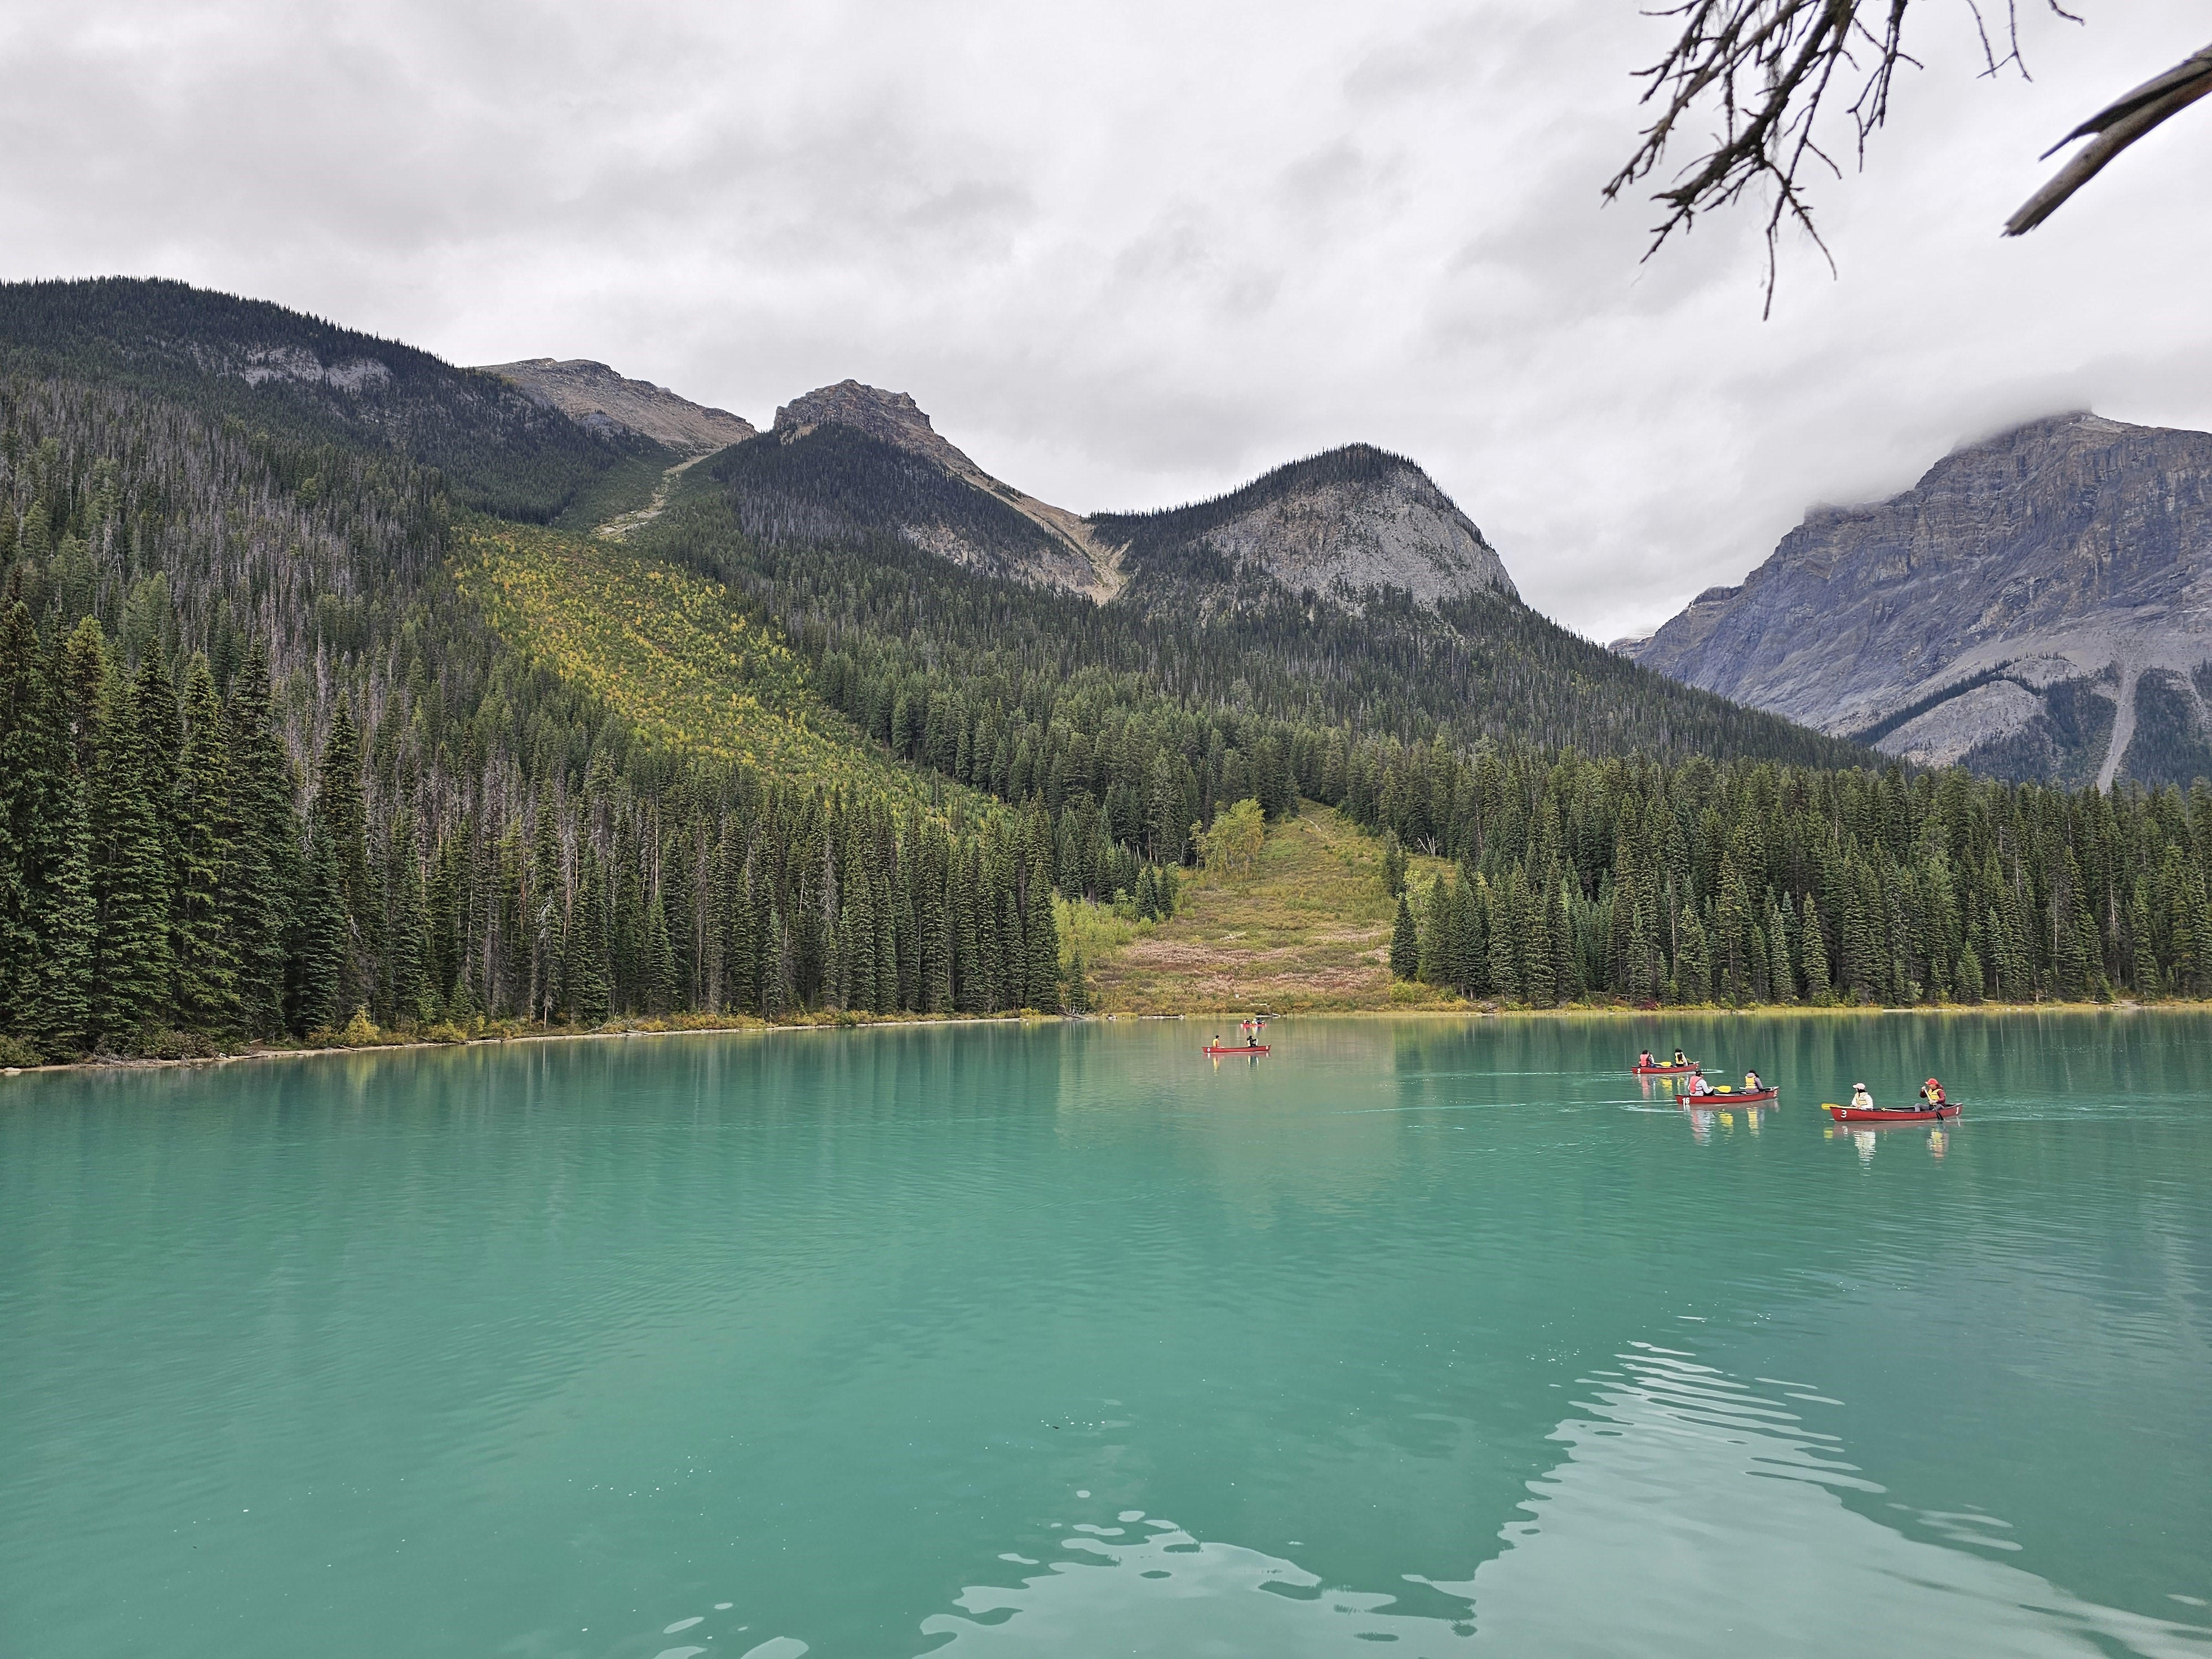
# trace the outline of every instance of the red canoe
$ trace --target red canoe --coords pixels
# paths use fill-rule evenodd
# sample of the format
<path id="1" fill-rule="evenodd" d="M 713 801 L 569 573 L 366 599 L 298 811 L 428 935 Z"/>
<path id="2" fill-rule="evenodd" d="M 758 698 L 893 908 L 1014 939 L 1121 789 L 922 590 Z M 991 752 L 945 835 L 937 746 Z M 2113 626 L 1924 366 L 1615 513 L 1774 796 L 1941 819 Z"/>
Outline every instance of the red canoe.
<path id="1" fill-rule="evenodd" d="M 1855 1109 L 1846 1106 L 1828 1105 L 1826 1109 L 1837 1122 L 1894 1122 L 1933 1121 L 1959 1116 L 1961 1106 L 1957 1103 L 1948 1102 L 1940 1107 L 1929 1108 Z"/>
<path id="2" fill-rule="evenodd" d="M 1767 1103 L 1775 1100 L 1778 1095 L 1778 1087 L 1770 1086 L 1756 1091 L 1741 1091 L 1678 1096 L 1679 1103 L 1705 1108 Z"/>
<path id="3" fill-rule="evenodd" d="M 1649 1077 L 1655 1076 L 1685 1075 L 1694 1073 L 1700 1069 L 1697 1063 L 1692 1062 L 1680 1066 L 1663 1065 L 1647 1067 L 1641 1065 L 1632 1067 L 1632 1074 Z"/>
<path id="4" fill-rule="evenodd" d="M 1208 1045 L 1201 1051 L 1209 1055 L 1261 1054 L 1270 1053 L 1270 1047 L 1267 1045 L 1257 1045 L 1237 1047 L 1218 1046 Z"/>

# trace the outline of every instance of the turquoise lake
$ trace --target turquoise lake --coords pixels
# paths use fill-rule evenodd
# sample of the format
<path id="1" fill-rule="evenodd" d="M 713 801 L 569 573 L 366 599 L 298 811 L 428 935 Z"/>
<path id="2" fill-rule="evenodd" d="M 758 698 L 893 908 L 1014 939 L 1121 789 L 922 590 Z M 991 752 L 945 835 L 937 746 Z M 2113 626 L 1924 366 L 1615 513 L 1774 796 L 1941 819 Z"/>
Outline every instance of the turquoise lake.
<path id="1" fill-rule="evenodd" d="M 125 1656 L 630 1656 L 1579 1655 L 2212 1655 L 2212 1016 L 2150 1012 L 2014 1017 L 1280 1021 L 1264 1060 L 1201 1059 L 1217 1021 L 904 1029 L 555 1042 L 0 1080 L 0 1652 L 16 1659 Z M 1717 1067 L 1754 1066 L 1784 1088 L 1778 1110 L 1693 1115 L 1625 1073 L 1637 1048 L 1680 1042 Z M 1966 1106 L 1956 1126 L 1835 1131 L 1818 1108 L 1861 1079 L 1899 1104 L 1932 1070 Z"/>

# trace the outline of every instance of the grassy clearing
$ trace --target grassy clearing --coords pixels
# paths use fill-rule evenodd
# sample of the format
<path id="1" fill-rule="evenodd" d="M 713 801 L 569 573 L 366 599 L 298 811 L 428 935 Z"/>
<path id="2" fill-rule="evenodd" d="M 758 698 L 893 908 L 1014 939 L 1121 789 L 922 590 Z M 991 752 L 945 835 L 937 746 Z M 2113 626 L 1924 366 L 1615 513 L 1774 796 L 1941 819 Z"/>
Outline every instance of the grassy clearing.
<path id="1" fill-rule="evenodd" d="M 482 526 L 463 540 L 455 562 L 458 583 L 507 640 L 565 678 L 600 697 L 642 735 L 666 747 L 753 765 L 769 775 L 906 799 L 928 793 L 913 771 L 895 764 L 840 715 L 822 707 L 811 693 L 805 669 L 771 623 L 744 611 L 718 585 L 684 570 L 637 556 L 617 542 L 524 526 Z"/>
<path id="2" fill-rule="evenodd" d="M 1298 817 L 1272 828 L 1251 875 L 1237 881 L 1205 872 L 1187 878 L 1176 917 L 1162 923 L 1131 923 L 1088 907 L 1082 942 L 1097 1005 L 1103 1012 L 1146 1013 L 1249 1010 L 1322 1012 L 1462 1005 L 1419 986 L 1392 988 L 1387 956 L 1395 904 L 1382 886 L 1382 847 L 1330 809 L 1307 803 Z M 1424 883 L 1444 867 L 1440 861 L 1415 859 L 1411 878 Z"/>

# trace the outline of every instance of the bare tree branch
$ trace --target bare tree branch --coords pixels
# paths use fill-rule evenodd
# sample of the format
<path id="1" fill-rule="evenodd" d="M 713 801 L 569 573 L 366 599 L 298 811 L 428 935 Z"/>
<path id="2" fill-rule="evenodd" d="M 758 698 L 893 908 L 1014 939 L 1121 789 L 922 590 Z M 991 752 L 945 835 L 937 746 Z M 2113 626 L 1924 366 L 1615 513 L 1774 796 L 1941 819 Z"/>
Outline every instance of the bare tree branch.
<path id="1" fill-rule="evenodd" d="M 1698 213 L 1733 204 L 1759 185 L 1772 191 L 1765 230 L 1767 249 L 1766 310 L 1771 315 L 1780 231 L 1794 222 L 1826 253 L 1803 185 L 1814 167 L 1841 173 L 1816 136 L 1825 105 L 1856 84 L 1845 111 L 1862 163 L 1867 140 L 1886 120 L 1894 75 L 1899 64 L 1918 66 L 1903 48 L 1902 27 L 1910 0 L 1681 0 L 1649 15 L 1682 18 L 1682 33 L 1659 63 L 1638 73 L 1648 84 L 1641 100 L 1659 112 L 1633 156 L 1604 188 L 1608 201 L 1656 172 L 1681 126 L 1702 107 L 1717 106 L 1721 125 L 1706 151 L 1653 198 L 1668 210 L 1644 257 L 1649 258 L 1677 231 L 1687 231 Z M 1987 74 L 2021 65 L 2016 0 L 2003 0 L 2002 23 L 1992 26 L 1998 0 L 1966 0 L 1979 30 Z M 2070 17 L 2058 0 L 2045 0 L 2055 14 Z"/>
<path id="2" fill-rule="evenodd" d="M 2016 237 L 2035 228 L 2123 150 L 2185 107 L 2212 93 L 2212 46 L 2207 46 L 2171 70 L 2137 88 L 2084 122 L 2045 153 L 2045 159 L 2076 139 L 2092 135 L 2098 137 L 2012 216 L 2002 234 Z"/>

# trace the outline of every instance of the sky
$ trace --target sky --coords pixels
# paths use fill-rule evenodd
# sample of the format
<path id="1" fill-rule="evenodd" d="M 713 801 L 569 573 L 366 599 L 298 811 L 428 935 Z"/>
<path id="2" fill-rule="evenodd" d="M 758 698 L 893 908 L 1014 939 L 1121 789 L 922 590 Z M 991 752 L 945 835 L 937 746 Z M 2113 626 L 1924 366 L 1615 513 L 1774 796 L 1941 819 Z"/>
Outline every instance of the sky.
<path id="1" fill-rule="evenodd" d="M 2208 0 L 2070 0 L 2078 26 L 2018 0 L 2029 79 L 1983 76 L 1967 0 L 1918 0 L 1890 125 L 1814 197 L 1837 273 L 1802 239 L 1785 242 L 1773 319 L 1761 321 L 1765 259 L 1755 208 L 1711 216 L 1646 263 L 1649 201 L 1600 202 L 1642 125 L 1633 70 L 1659 55 L 1668 27 L 1627 0 L 1480 0 L 1462 4 L 1112 3 L 654 4 L 9 0 L 0 20 L 0 277 L 156 274 L 277 301 L 468 362 L 586 356 L 765 424 L 780 402 L 845 376 L 913 394 L 939 429 L 994 474 L 1077 511 L 1162 507 L 1218 493 L 1295 456 L 1359 440 L 1412 455 L 1484 529 L 1530 603 L 1594 638 L 1650 629 L 1708 585 L 1740 580 L 1812 504 L 1875 499 L 1905 487 L 1951 447 L 2038 415 L 2081 407 L 2141 422 L 2212 428 L 2212 101 L 2176 117 L 2028 239 L 2000 240 L 1997 226 L 2056 167 L 2037 155 L 2101 103 L 2212 40 Z"/>

